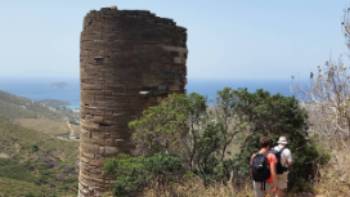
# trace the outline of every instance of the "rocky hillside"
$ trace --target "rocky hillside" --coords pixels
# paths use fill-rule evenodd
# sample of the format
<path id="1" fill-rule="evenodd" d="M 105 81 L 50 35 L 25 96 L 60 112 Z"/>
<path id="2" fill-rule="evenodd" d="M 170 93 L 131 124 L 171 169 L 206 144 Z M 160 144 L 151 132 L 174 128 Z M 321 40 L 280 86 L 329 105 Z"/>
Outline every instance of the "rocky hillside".
<path id="1" fill-rule="evenodd" d="M 27 128 L 38 130 L 45 133 L 55 135 L 62 135 L 67 134 L 71 131 L 67 124 L 69 122 L 79 122 L 78 114 L 69 109 L 64 107 L 64 102 L 52 100 L 46 100 L 35 102 L 29 99 L 22 97 L 17 96 L 0 90 L 0 117 L 10 120 L 15 123 Z"/>
<path id="2" fill-rule="evenodd" d="M 11 119 L 22 118 L 30 118 L 47 117 L 53 119 L 61 119 L 63 114 L 62 112 L 57 111 L 49 106 L 47 106 L 39 102 L 35 102 L 29 99 L 22 97 L 16 96 L 6 92 L 0 90 L 0 115 L 7 118 Z"/>

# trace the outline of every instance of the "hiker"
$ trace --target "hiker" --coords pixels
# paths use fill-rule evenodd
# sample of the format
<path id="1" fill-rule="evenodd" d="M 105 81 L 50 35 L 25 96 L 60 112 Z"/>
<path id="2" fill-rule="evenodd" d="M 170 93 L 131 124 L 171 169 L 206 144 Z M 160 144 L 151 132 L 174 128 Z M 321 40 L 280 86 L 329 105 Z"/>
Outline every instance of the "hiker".
<path id="1" fill-rule="evenodd" d="M 260 140 L 260 148 L 258 152 L 252 155 L 250 161 L 251 175 L 253 179 L 253 184 L 255 195 L 255 197 L 264 197 L 268 192 L 275 196 L 277 189 L 277 180 L 276 169 L 277 159 L 274 153 L 269 150 L 272 146 L 272 140 L 266 137 L 262 137 Z"/>
<path id="2" fill-rule="evenodd" d="M 291 167 L 292 163 L 292 155 L 290 150 L 286 147 L 288 143 L 287 138 L 284 136 L 280 136 L 277 143 L 278 145 L 276 146 L 272 149 L 277 159 L 276 171 L 277 175 L 277 193 L 276 197 L 283 197 L 285 194 L 286 189 L 287 191 L 288 182 L 288 178 L 289 168 Z"/>

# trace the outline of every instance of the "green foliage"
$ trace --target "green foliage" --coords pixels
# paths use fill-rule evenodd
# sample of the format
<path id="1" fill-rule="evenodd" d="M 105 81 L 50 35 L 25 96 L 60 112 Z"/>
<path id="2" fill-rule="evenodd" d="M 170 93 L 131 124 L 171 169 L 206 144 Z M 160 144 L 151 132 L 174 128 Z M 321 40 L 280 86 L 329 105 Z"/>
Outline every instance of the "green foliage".
<path id="1" fill-rule="evenodd" d="M 233 156 L 228 154 L 232 152 L 227 150 L 231 144 L 236 137 L 246 131 L 248 126 L 245 121 L 242 120 L 236 110 L 238 102 L 237 101 L 236 91 L 233 89 L 225 87 L 222 91 L 218 91 L 216 107 L 215 120 L 223 125 L 222 136 L 223 140 L 222 144 L 221 157 L 221 162 L 227 157 Z"/>
<path id="2" fill-rule="evenodd" d="M 35 177 L 27 167 L 25 164 L 22 164 L 15 160 L 9 159 L 0 159 L 0 177 L 5 177 L 13 179 L 21 180 L 31 182 L 35 180 Z"/>
<path id="3" fill-rule="evenodd" d="M 129 124 L 130 128 L 135 129 L 133 139 L 134 139 L 139 150 L 141 150 L 146 153 L 150 154 L 162 151 L 164 150 L 172 152 L 174 151 L 174 147 L 178 147 L 181 143 L 179 140 L 179 136 L 185 135 L 187 124 L 186 124 L 189 107 L 185 97 L 181 95 L 174 95 L 170 97 L 165 101 L 161 102 L 159 106 L 151 107 L 144 111 L 142 118 L 134 121 Z"/>
<path id="4" fill-rule="evenodd" d="M 144 163 L 145 158 L 143 156 L 135 157 L 130 156 L 126 155 L 119 155 L 117 158 L 108 160 L 105 162 L 104 169 L 106 173 L 110 175 L 115 176 L 116 180 L 113 192 L 115 196 L 129 196 L 127 195 L 133 196 L 142 191 L 150 179 L 151 178 L 148 172 L 146 171 Z"/>
<path id="5" fill-rule="evenodd" d="M 245 89 L 235 90 L 236 100 L 236 110 L 244 120 L 250 123 L 251 132 L 242 145 L 240 154 L 235 159 L 234 164 L 236 171 L 235 177 L 238 182 L 243 181 L 248 175 L 248 162 L 251 155 L 258 150 L 258 144 L 260 136 L 269 136 L 276 141 L 280 135 L 287 136 L 290 142 L 288 146 L 292 151 L 294 159 L 294 163 L 289 176 L 289 188 L 293 190 L 304 190 L 307 183 L 312 182 L 317 174 L 318 165 L 321 165 L 320 158 L 323 158 L 322 153 L 317 150 L 315 144 L 309 140 L 307 131 L 308 127 L 307 122 L 307 114 L 299 105 L 297 100 L 293 97 L 287 97 L 280 95 L 270 95 L 267 91 L 259 90 L 254 93 L 250 93 Z"/>
<path id="6" fill-rule="evenodd" d="M 198 153 L 196 157 L 195 163 L 198 165 L 195 171 L 202 179 L 206 185 L 214 181 L 218 178 L 217 173 L 217 166 L 221 164 L 219 158 L 218 160 L 219 151 L 222 146 L 223 142 L 223 125 L 216 123 L 209 123 L 203 132 L 203 133 L 199 140 L 198 145 Z"/>
<path id="7" fill-rule="evenodd" d="M 201 121 L 206 118 L 206 102 L 205 98 L 195 93 L 190 94 L 191 95 L 174 94 L 165 99 L 157 106 L 151 107 L 144 111 L 142 117 L 134 121 L 130 122 L 129 126 L 134 130 L 133 138 L 136 145 L 141 154 L 151 154 L 159 152 L 167 152 L 173 154 L 181 155 L 181 158 L 188 162 L 190 167 L 197 152 L 198 139 L 200 134 L 199 129 Z"/>
<path id="8" fill-rule="evenodd" d="M 227 87 L 222 90 L 218 92 L 217 101 L 217 107 L 221 109 L 222 111 L 221 115 L 224 116 L 224 119 L 234 116 L 235 112 L 235 110 L 234 110 L 237 104 L 235 91 L 232 89 Z"/>
<path id="9" fill-rule="evenodd" d="M 181 173 L 184 169 L 182 165 L 182 161 L 177 157 L 164 154 L 159 154 L 159 153 L 152 156 L 145 158 L 144 162 L 144 166 L 147 171 L 151 174 L 153 178 L 157 178 L 159 182 L 161 185 L 172 180 L 176 177 L 178 173 L 183 174 Z"/>
<path id="10" fill-rule="evenodd" d="M 32 148 L 32 152 L 37 152 L 39 149 L 38 145 L 34 144 L 30 147 Z"/>
<path id="11" fill-rule="evenodd" d="M 229 180 L 234 180 L 237 184 L 246 183 L 249 179 L 249 157 L 258 150 L 260 136 L 269 136 L 276 141 L 280 135 L 286 136 L 290 142 L 289 147 L 292 152 L 295 161 L 290 173 L 290 190 L 305 190 L 313 181 L 317 175 L 318 166 L 327 163 L 329 157 L 310 140 L 308 134 L 307 113 L 301 109 L 297 100 L 293 97 L 286 97 L 278 94 L 274 95 L 262 90 L 251 93 L 244 89 L 237 89 L 226 88 L 218 93 L 216 106 L 208 109 L 204 97 L 195 93 L 188 95 L 174 94 L 163 100 L 159 105 L 147 108 L 139 119 L 130 122 L 129 126 L 134 130 L 133 139 L 140 155 L 139 157 L 129 157 L 113 160 L 106 164 L 106 170 L 110 173 L 118 174 L 116 184 L 115 195 L 122 195 L 132 192 L 140 192 L 152 180 L 157 180 L 159 186 L 164 186 L 173 181 L 169 177 L 174 177 L 178 174 L 182 175 L 186 171 L 200 177 L 205 185 L 217 182 L 225 183 Z M 236 155 L 232 155 L 234 143 L 239 143 L 240 147 Z M 174 157 L 168 157 L 170 153 Z M 235 141 L 240 138 L 241 142 Z"/>
<path id="12" fill-rule="evenodd" d="M 116 180 L 113 193 L 116 196 L 134 196 L 143 191 L 144 188 L 155 182 L 159 190 L 163 190 L 169 183 L 179 180 L 183 175 L 185 171 L 182 165 L 182 161 L 178 157 L 165 154 L 160 153 L 150 156 L 146 157 L 142 156 L 135 156 L 121 155 L 114 159 L 107 160 L 104 167 L 106 173 L 110 175 L 115 176 Z"/>
<path id="13" fill-rule="evenodd" d="M 234 134 L 226 129 L 232 115 L 227 115 L 224 122 L 217 118 L 211 118 L 208 112 L 205 98 L 199 94 L 193 93 L 189 95 L 184 95 L 174 94 L 165 99 L 157 106 L 151 107 L 145 110 L 141 118 L 130 123 L 130 127 L 135 130 L 133 138 L 137 147 L 141 149 L 140 154 L 147 155 L 159 152 L 175 154 L 185 162 L 185 166 L 200 176 L 206 185 L 221 179 L 226 170 L 219 170 L 225 161 L 224 158 L 227 148 L 233 138 Z M 230 113 L 227 107 L 225 115 Z M 228 101 L 225 97 L 223 100 Z"/>

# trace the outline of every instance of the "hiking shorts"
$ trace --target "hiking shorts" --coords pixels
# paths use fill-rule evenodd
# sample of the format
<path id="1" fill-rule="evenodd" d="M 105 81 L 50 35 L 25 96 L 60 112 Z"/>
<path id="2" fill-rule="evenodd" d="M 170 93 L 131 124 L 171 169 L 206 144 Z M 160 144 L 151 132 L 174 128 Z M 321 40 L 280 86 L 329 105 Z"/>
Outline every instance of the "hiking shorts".
<path id="1" fill-rule="evenodd" d="M 284 172 L 283 174 L 277 175 L 277 185 L 278 189 L 283 190 L 287 189 L 288 183 L 288 172 Z"/>
<path id="2" fill-rule="evenodd" d="M 269 191 L 271 187 L 268 183 L 258 182 L 253 181 L 253 185 L 255 196 L 256 197 L 265 197 L 265 196 Z"/>

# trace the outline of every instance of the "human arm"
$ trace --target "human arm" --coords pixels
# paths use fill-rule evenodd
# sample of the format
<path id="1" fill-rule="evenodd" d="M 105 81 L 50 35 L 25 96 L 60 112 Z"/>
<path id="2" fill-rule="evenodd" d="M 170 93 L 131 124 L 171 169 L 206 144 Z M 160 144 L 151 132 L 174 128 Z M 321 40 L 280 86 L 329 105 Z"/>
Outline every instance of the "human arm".
<path id="1" fill-rule="evenodd" d="M 277 190 L 277 174 L 276 169 L 277 159 L 273 154 L 269 154 L 268 157 L 270 170 L 271 182 L 272 180 L 271 185 L 271 190 L 272 192 L 276 192 Z"/>
<path id="2" fill-rule="evenodd" d="M 290 168 L 292 166 L 293 162 L 291 151 L 287 148 L 282 152 L 282 154 L 283 152 L 282 157 L 284 161 L 285 167 Z"/>

